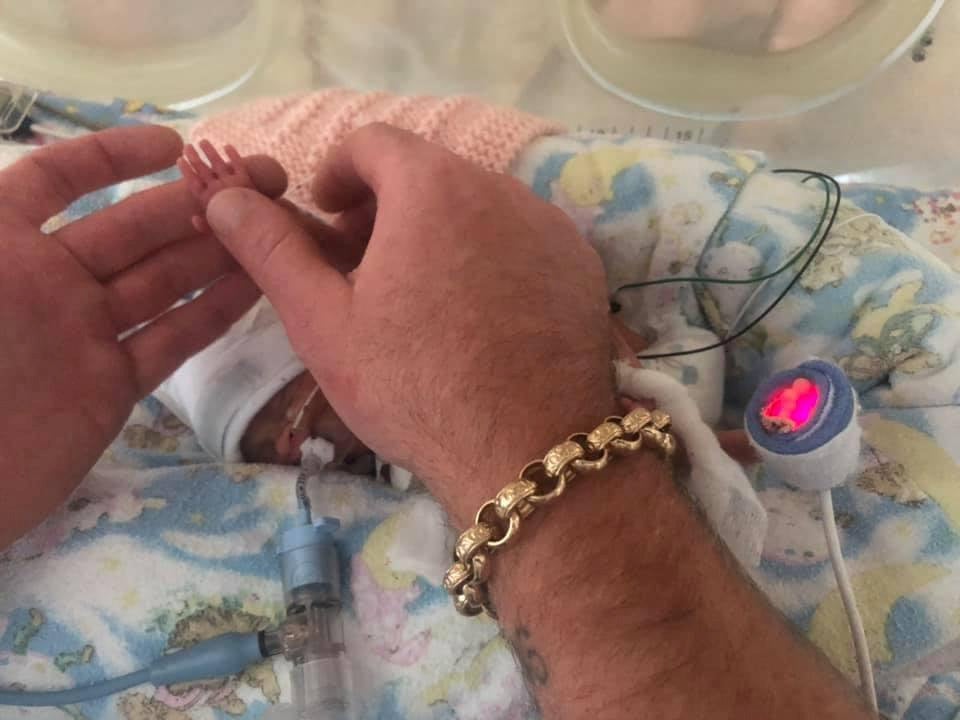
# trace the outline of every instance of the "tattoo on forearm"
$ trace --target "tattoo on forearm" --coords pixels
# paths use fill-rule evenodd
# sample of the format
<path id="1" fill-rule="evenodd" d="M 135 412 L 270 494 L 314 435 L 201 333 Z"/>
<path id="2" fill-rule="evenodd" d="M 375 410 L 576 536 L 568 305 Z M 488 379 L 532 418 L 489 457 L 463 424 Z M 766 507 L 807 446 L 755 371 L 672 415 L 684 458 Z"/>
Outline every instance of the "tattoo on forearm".
<path id="1" fill-rule="evenodd" d="M 524 677 L 530 689 L 534 694 L 549 683 L 549 673 L 545 659 L 532 644 L 530 631 L 523 625 L 519 625 L 513 635 L 512 643 Z"/>

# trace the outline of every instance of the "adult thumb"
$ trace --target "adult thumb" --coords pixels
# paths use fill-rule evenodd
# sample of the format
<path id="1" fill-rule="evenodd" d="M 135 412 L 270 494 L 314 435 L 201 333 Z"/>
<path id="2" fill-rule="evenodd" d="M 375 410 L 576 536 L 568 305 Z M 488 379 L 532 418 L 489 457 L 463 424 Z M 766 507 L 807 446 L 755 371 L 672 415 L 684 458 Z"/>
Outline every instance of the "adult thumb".
<path id="1" fill-rule="evenodd" d="M 281 318 L 294 345 L 305 348 L 327 345 L 327 341 L 338 335 L 349 308 L 351 289 L 346 279 L 327 262 L 314 240 L 286 209 L 256 191 L 243 188 L 230 188 L 217 193 L 208 204 L 206 218 L 214 233 L 271 301 Z"/>

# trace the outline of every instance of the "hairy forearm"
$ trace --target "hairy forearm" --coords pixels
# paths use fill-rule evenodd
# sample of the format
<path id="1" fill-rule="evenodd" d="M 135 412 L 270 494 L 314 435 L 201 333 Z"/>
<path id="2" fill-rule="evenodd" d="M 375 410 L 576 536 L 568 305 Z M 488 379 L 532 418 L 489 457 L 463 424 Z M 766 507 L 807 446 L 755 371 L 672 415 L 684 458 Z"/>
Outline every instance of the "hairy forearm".
<path id="1" fill-rule="evenodd" d="M 519 541 L 496 557 L 491 588 L 504 632 L 513 644 L 529 684 L 548 719 L 611 720 L 642 717 L 675 718 L 702 717 L 854 718 L 869 717 L 854 690 L 805 639 L 799 638 L 738 569 L 729 554 L 715 540 L 661 461 L 649 453 L 618 460 L 600 475 L 579 479 L 560 500 L 524 521 Z M 454 517 L 466 517 L 467 508 L 454 507 Z M 510 478 L 505 467 L 500 477 Z"/>

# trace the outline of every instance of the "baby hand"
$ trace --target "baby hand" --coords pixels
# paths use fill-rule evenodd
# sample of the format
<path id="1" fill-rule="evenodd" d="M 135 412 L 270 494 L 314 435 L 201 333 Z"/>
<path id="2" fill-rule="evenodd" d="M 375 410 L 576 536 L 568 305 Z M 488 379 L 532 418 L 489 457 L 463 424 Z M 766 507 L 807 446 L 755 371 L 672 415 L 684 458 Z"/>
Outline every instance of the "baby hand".
<path id="1" fill-rule="evenodd" d="M 215 194 L 224 189 L 234 187 L 256 189 L 239 153 L 232 145 L 225 145 L 224 150 L 228 159 L 224 160 L 209 141 L 203 139 L 198 145 L 206 156 L 206 162 L 191 144 L 185 146 L 183 156 L 177 162 L 177 166 L 180 170 L 190 190 L 200 204 L 200 213 L 193 215 L 192 224 L 199 233 L 210 233 L 210 228 L 205 218 L 206 207 Z"/>

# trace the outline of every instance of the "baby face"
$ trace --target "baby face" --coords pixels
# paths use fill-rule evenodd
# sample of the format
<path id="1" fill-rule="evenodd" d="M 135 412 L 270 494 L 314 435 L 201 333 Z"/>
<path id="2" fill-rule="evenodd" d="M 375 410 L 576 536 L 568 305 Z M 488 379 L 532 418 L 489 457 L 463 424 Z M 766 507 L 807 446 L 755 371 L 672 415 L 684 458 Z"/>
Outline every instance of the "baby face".
<path id="1" fill-rule="evenodd" d="M 334 463 L 351 466 L 369 451 L 346 426 L 319 391 L 313 394 L 317 386 L 309 372 L 303 372 L 280 391 L 260 410 L 248 427 L 241 441 L 241 451 L 246 461 L 288 465 L 297 465 L 300 461 L 300 445 L 309 437 L 320 437 L 332 443 L 335 449 Z M 298 424 L 297 417 L 302 411 L 302 415 Z"/>

